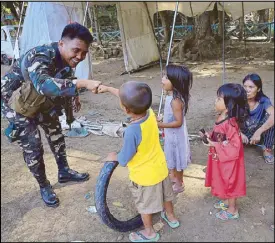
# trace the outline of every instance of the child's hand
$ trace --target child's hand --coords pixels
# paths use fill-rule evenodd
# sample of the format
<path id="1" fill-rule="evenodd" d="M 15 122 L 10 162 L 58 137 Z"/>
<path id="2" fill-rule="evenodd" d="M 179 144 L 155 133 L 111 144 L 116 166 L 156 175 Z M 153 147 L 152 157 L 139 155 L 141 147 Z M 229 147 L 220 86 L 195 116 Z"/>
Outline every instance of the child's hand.
<path id="1" fill-rule="evenodd" d="M 163 128 L 163 122 L 159 121 L 157 122 L 158 128 Z"/>
<path id="2" fill-rule="evenodd" d="M 249 139 L 248 138 L 245 134 L 241 133 L 242 142 L 245 144 L 248 144 L 249 143 Z"/>
<path id="3" fill-rule="evenodd" d="M 160 122 L 163 120 L 163 115 L 161 114 L 157 117 L 157 121 Z"/>
<path id="4" fill-rule="evenodd" d="M 109 161 L 117 161 L 117 153 L 116 152 L 112 152 L 108 154 L 108 155 L 104 160 L 104 162 Z"/>
<path id="5" fill-rule="evenodd" d="M 202 138 L 204 135 L 200 130 L 199 132 L 199 136 Z M 208 137 L 206 138 L 210 138 L 210 137 L 209 133 L 205 132 L 205 135 Z"/>
<path id="6" fill-rule="evenodd" d="M 209 147 L 213 146 L 214 147 L 215 146 L 215 142 L 214 142 L 207 137 L 208 144 L 206 144 L 203 142 L 204 145 Z"/>
<path id="7" fill-rule="evenodd" d="M 108 89 L 109 87 L 105 85 L 100 85 L 98 88 L 98 93 L 105 93 L 109 91 Z"/>

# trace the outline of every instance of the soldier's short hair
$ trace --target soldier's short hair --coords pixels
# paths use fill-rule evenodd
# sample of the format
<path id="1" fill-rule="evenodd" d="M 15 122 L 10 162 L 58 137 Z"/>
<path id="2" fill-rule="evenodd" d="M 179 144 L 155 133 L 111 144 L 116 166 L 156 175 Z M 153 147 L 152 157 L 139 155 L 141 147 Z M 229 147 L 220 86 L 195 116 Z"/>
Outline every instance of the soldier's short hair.
<path id="1" fill-rule="evenodd" d="M 151 89 L 146 83 L 133 81 L 128 81 L 121 86 L 119 90 L 119 94 L 120 100 L 122 104 L 126 108 L 131 112 L 135 114 L 141 114 L 147 111 L 150 107 L 152 103 L 152 93 Z"/>
<path id="2" fill-rule="evenodd" d="M 66 38 L 73 39 L 77 38 L 83 41 L 88 45 L 89 45 L 92 43 L 93 39 L 92 35 L 88 29 L 82 25 L 78 23 L 75 22 L 75 23 L 68 24 L 64 29 L 61 36 L 61 39 Z"/>

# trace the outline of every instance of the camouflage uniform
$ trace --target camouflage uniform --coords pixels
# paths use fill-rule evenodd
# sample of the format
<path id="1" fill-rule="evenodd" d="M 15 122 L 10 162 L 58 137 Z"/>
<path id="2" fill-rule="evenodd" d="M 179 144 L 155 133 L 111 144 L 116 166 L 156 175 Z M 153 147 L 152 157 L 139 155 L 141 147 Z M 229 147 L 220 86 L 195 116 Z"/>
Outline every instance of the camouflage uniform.
<path id="1" fill-rule="evenodd" d="M 29 77 L 38 93 L 50 97 L 55 102 L 61 96 L 78 96 L 76 85 L 69 79 L 63 79 L 53 78 L 64 66 L 56 43 L 50 43 L 52 44 L 35 47 L 17 60 L 5 76 L 1 78 L 1 98 L 3 105 L 1 106 L 2 114 L 8 119 L 10 123 L 14 123 L 17 133 L 17 140 L 23 152 L 24 160 L 41 187 L 46 182 L 45 167 L 43 157 L 44 152 L 38 125 L 42 127 L 45 132 L 48 142 L 56 160 L 59 170 L 68 166 L 66 154 L 65 142 L 58 116 L 60 115 L 61 108 L 58 104 L 47 114 L 38 113 L 36 117 L 32 118 L 25 117 L 21 114 L 17 113 L 9 107 L 8 102 L 13 92 L 21 86 L 24 80 L 21 70 L 21 63 L 24 56 L 27 55 L 25 64 Z"/>

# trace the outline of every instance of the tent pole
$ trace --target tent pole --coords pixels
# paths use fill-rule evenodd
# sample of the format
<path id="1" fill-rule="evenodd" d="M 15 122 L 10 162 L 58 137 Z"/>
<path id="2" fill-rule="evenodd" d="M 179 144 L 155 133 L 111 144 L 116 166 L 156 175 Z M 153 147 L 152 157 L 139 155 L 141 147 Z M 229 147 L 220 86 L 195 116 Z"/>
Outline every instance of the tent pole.
<path id="1" fill-rule="evenodd" d="M 169 63 L 170 56 L 171 50 L 171 49 L 173 38 L 174 30 L 176 19 L 178 8 L 179 2 L 177 1 L 176 3 L 174 17 L 173 22 L 171 35 L 170 40 L 169 46 L 167 59 L 166 62 L 166 67 Z M 163 88 L 162 90 L 161 97 L 159 106 L 158 115 L 159 117 L 161 110 L 163 101 L 163 97 L 164 93 Z"/>
<path id="2" fill-rule="evenodd" d="M 19 23 L 16 37 L 14 49 L 13 51 L 15 51 L 16 44 L 17 46 L 18 44 L 18 48 L 19 48 L 18 37 L 19 39 L 19 34 L 21 26 L 22 19 L 24 8 L 24 3 L 26 2 L 22 2 L 22 5 L 21 10 Z M 15 58 L 15 53 L 13 53 L 13 57 L 11 65 L 13 65 Z M 20 53 L 19 54 L 20 56 Z"/>

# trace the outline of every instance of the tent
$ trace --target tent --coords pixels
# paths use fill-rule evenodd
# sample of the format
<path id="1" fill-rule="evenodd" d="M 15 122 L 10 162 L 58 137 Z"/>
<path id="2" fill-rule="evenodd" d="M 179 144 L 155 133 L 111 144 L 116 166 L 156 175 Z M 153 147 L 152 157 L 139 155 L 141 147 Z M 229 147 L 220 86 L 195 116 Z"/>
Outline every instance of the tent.
<path id="1" fill-rule="evenodd" d="M 116 3 L 117 7 L 117 13 L 119 26 L 121 33 L 124 57 L 125 68 L 128 72 L 155 61 L 159 61 L 159 56 L 158 49 L 153 30 L 150 21 L 156 11 L 170 10 L 174 11 L 175 7 L 175 2 L 139 2 L 106 2 L 95 1 L 87 3 L 92 4 L 103 5 Z M 24 22 L 22 35 L 20 41 L 20 50 L 22 54 L 29 49 L 37 45 L 48 43 L 59 40 L 62 31 L 65 25 L 72 21 L 76 21 L 82 24 L 84 19 L 86 2 L 29 2 L 28 5 Z M 206 11 L 212 10 L 214 6 L 214 2 L 202 1 L 204 2 L 179 2 L 178 11 L 187 16 L 195 16 Z M 91 77 L 92 72 L 91 58 L 87 57 L 76 69 L 76 76 L 79 78 L 86 78 Z M 274 2 L 244 2 L 244 14 L 257 10 L 269 8 L 274 8 Z M 229 2 L 224 2 L 224 10 L 231 15 L 235 19 L 242 16 L 242 2 Z M 223 10 L 223 5 L 219 2 L 218 6 L 219 10 Z"/>

